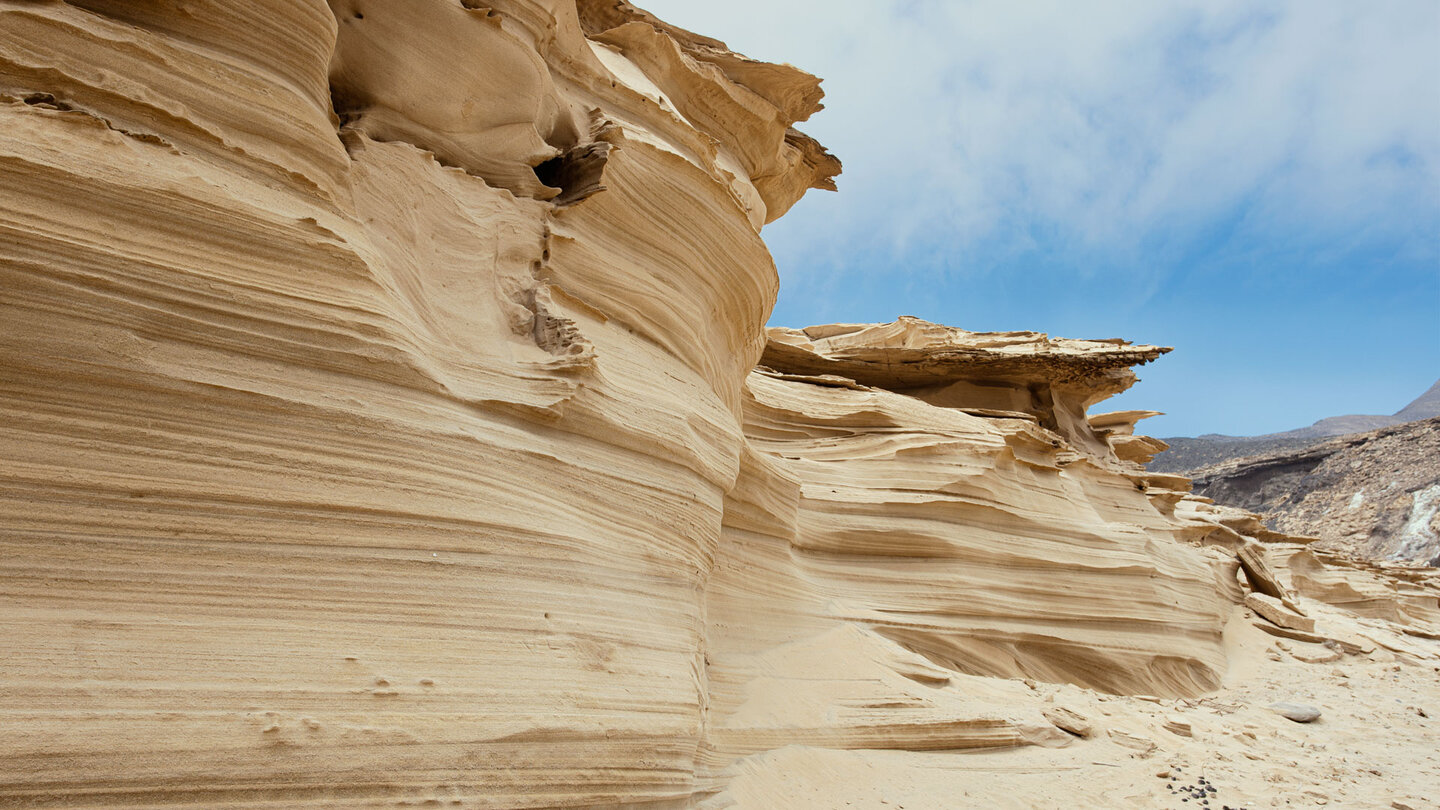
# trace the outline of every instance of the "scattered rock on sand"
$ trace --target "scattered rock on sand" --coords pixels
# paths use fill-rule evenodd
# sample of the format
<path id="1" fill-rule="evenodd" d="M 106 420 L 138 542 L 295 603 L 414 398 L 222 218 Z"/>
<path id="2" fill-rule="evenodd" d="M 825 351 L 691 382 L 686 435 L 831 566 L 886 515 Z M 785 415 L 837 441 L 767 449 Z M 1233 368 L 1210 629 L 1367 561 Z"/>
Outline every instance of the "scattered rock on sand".
<path id="1" fill-rule="evenodd" d="M 1315 628 L 1314 620 L 1291 611 L 1279 599 L 1259 593 L 1250 593 L 1245 596 L 1244 601 L 1245 605 L 1265 619 L 1276 625 L 1306 633 L 1313 633 Z"/>
<path id="2" fill-rule="evenodd" d="M 1267 708 L 1297 723 L 1309 723 L 1321 717 L 1321 711 L 1316 707 L 1306 704 L 1280 701 L 1272 704 Z"/>
<path id="3" fill-rule="evenodd" d="M 1308 633 L 1273 624 L 1268 621 L 1255 621 L 1254 626 L 1273 636 L 1310 643 L 1322 643 L 1326 641 L 1327 637 L 1314 633 Z"/>
<path id="4" fill-rule="evenodd" d="M 1357 636 L 1334 636 L 1328 640 L 1340 647 L 1342 652 L 1351 655 L 1368 655 L 1374 652 L 1376 648 L 1375 644 Z"/>
<path id="5" fill-rule="evenodd" d="M 1339 651 L 1327 647 L 1323 647 L 1316 650 L 1298 650 L 1292 652 L 1292 656 L 1298 660 L 1307 663 L 1317 664 L 1322 663 L 1331 663 L 1336 661 L 1343 657 Z"/>
<path id="6" fill-rule="evenodd" d="M 1237 551 L 1237 557 L 1246 578 L 1255 591 L 1279 599 L 1288 598 L 1286 590 L 1270 566 L 1266 549 L 1258 542 L 1249 539 Z"/>
<path id="7" fill-rule="evenodd" d="M 1143 756 L 1147 755 L 1154 751 L 1157 747 L 1154 742 L 1146 738 L 1116 729 L 1111 729 L 1107 732 L 1111 739 L 1118 744 L 1136 751 Z"/>
<path id="8" fill-rule="evenodd" d="M 1061 729 L 1076 736 L 1087 738 L 1093 735 L 1094 728 L 1092 722 L 1085 716 L 1068 708 L 1057 706 L 1045 709 L 1042 713 L 1045 718 Z"/>
<path id="9" fill-rule="evenodd" d="M 1189 737 L 1193 737 L 1193 730 L 1191 724 L 1180 719 L 1176 718 L 1168 718 L 1163 725 L 1163 728 L 1178 736 Z"/>

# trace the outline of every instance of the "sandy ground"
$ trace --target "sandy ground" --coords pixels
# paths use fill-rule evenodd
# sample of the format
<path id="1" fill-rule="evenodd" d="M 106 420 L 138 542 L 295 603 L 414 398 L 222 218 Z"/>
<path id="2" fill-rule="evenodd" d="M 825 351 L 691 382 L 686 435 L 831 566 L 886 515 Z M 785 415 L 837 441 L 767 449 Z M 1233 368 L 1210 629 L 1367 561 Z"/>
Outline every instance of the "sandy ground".
<path id="1" fill-rule="evenodd" d="M 1059 749 L 1034 747 L 976 752 L 837 751 L 794 746 L 754 757 L 740 764 L 729 794 L 739 807 L 882 808 L 917 810 L 968 808 L 1262 808 L 1328 806 L 1348 808 L 1440 808 L 1440 664 L 1440 642 L 1405 638 L 1396 645 L 1413 644 L 1413 654 L 1383 649 L 1322 663 L 1305 662 L 1334 654 L 1321 645 L 1279 640 L 1254 628 L 1239 607 L 1227 633 L 1232 663 L 1226 686 L 1213 695 L 1194 699 L 1159 699 L 1141 696 L 1109 696 L 1068 686 L 1035 684 L 1040 699 L 1086 714 L 1097 726 L 1092 736 Z M 1321 709 L 1323 717 L 1309 724 L 1295 723 L 1267 709 L 1275 701 L 1305 702 Z M 1330 626 L 1379 635 L 1364 622 L 1307 602 Z M 1203 779 L 1216 790 L 1201 800 L 1193 788 Z"/>

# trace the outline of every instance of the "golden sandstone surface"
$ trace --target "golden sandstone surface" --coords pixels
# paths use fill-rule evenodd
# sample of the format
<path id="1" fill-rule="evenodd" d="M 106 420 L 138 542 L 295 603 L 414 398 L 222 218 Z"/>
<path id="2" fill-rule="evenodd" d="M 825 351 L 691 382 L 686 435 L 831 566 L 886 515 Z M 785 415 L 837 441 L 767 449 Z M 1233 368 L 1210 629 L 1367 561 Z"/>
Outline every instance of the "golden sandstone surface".
<path id="1" fill-rule="evenodd" d="M 1096 806 L 1169 807 L 1160 765 L 1205 770 L 1256 805 L 1273 791 L 1411 801 L 1407 779 L 1440 781 L 1419 715 L 1387 715 L 1388 743 L 1368 751 L 1375 776 L 1331 773 L 1389 703 L 1436 698 L 1438 590 L 1429 576 L 1322 559 L 1248 514 L 1189 495 L 1185 479 L 1142 470 L 1163 443 L 1133 433 L 1145 411 L 1087 415 L 1166 349 L 1030 333 L 972 333 L 919 321 L 765 330 L 779 281 L 759 232 L 812 188 L 831 188 L 840 163 L 792 126 L 820 109 L 819 80 L 793 67 L 756 62 L 617 0 L 285 0 L 0 1 L 0 698 L 0 807 L 1061 807 L 1067 794 Z M 1385 705 L 1319 721 L 1302 736 L 1263 703 L 1294 686 L 1332 708 L 1364 691 Z M 1245 611 L 1250 590 L 1320 625 L 1304 634 Z M 1322 778 L 1270 765 L 1315 751 L 1317 734 L 1333 746 Z M 1328 652 L 1363 691 L 1313 669 Z"/>

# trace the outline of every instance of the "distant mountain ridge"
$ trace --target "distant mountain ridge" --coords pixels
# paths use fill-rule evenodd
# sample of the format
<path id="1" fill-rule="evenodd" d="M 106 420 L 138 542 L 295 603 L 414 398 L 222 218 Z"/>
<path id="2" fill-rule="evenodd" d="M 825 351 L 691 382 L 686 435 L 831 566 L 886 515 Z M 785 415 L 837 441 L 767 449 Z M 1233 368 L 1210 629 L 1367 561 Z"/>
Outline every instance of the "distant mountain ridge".
<path id="1" fill-rule="evenodd" d="M 1148 466 L 1151 471 L 1184 473 L 1242 457 L 1301 449 L 1334 437 L 1365 432 L 1424 419 L 1440 416 L 1440 379 L 1430 388 L 1392 415 L 1366 415 L 1352 414 L 1324 418 L 1307 427 L 1282 432 L 1252 436 L 1232 436 L 1221 434 L 1206 434 L 1196 437 L 1165 437 L 1170 449 L 1158 455 Z"/>
<path id="2" fill-rule="evenodd" d="M 1440 415 L 1440 381 L 1437 381 L 1424 393 L 1394 415 L 1404 422 L 1414 421 Z"/>
<path id="3" fill-rule="evenodd" d="M 1274 438 L 1325 438 L 1363 432 L 1433 417 L 1440 416 L 1440 381 L 1436 381 L 1429 389 L 1393 415 L 1347 415 L 1324 418 L 1305 428 L 1269 435 Z"/>

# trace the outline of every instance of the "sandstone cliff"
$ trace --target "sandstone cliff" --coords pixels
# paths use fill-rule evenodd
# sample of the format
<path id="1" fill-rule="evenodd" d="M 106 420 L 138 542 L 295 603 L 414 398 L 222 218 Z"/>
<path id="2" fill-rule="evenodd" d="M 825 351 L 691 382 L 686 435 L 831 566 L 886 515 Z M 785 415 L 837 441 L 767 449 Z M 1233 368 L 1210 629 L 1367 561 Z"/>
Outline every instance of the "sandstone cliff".
<path id="1" fill-rule="evenodd" d="M 832 188 L 839 162 L 792 126 L 819 109 L 818 79 L 792 67 L 755 62 L 616 0 L 294 0 L 287 2 L 0 2 L 0 480 L 0 805 L 67 807 L 612 807 L 1051 806 L 1057 784 L 1107 806 L 1157 807 L 1156 763 L 1199 763 L 1244 798 L 1288 782 L 1255 763 L 1307 750 L 1262 703 L 1318 650 L 1342 649 L 1358 680 L 1389 688 L 1390 666 L 1433 691 L 1437 602 L 1433 580 L 1331 563 L 1244 513 L 1189 494 L 1187 480 L 1142 469 L 1161 443 L 1133 434 L 1145 412 L 1087 414 L 1164 348 L 1021 333 L 971 333 L 917 321 L 765 331 L 778 283 L 759 231 L 812 188 Z M 1377 767 L 1430 778 L 1419 720 L 1397 714 Z M 1289 631 L 1240 607 L 1254 589 L 1283 624 L 1304 611 L 1319 627 Z M 1354 754 L 1355 720 L 1333 718 L 1333 762 Z M 1326 789 L 1379 796 L 1379 774 Z M 1213 759 L 1205 737 L 1254 754 Z M 1314 694 L 1344 706 L 1348 692 L 1316 683 Z"/>

